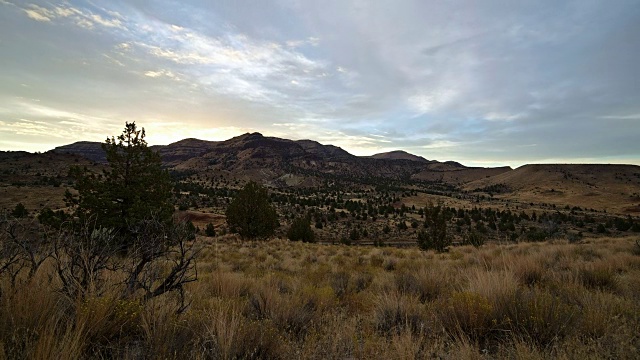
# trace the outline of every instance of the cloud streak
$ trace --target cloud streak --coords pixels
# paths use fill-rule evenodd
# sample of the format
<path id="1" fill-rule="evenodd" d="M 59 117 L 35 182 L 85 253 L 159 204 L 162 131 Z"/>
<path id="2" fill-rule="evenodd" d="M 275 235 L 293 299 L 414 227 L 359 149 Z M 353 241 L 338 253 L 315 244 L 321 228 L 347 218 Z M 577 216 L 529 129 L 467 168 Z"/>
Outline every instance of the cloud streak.
<path id="1" fill-rule="evenodd" d="M 459 0 L 448 2 L 410 1 L 368 3 L 332 0 L 320 3 L 285 0 L 270 4 L 213 3 L 197 0 L 184 2 L 162 1 L 146 3 L 115 0 L 97 3 L 81 0 L 16 2 L 0 1 L 0 34 L 19 34 L 12 37 L 0 35 L 4 51 L 0 61 L 0 94 L 7 102 L 0 121 L 12 125 L 3 130 L 4 143 L 16 148 L 29 127 L 45 125 L 28 121 L 46 122 L 57 130 L 61 121 L 73 121 L 89 128 L 93 123 L 101 124 L 97 131 L 119 131 L 115 124 L 128 119 L 154 125 L 163 141 L 179 140 L 178 136 L 227 134 L 234 128 L 293 138 L 308 138 L 334 143 L 361 155 L 401 148 L 431 159 L 463 160 L 470 164 L 501 163 L 514 165 L 547 159 L 635 159 L 640 152 L 640 92 L 636 58 L 640 55 L 640 11 L 632 0 L 558 3 L 549 0 L 505 5 L 499 1 L 478 2 Z M 187 131 L 174 131 L 176 119 L 185 123 Z M 79 140 L 81 134 L 63 132 L 69 140 Z M 41 135 L 28 133 L 30 141 Z"/>

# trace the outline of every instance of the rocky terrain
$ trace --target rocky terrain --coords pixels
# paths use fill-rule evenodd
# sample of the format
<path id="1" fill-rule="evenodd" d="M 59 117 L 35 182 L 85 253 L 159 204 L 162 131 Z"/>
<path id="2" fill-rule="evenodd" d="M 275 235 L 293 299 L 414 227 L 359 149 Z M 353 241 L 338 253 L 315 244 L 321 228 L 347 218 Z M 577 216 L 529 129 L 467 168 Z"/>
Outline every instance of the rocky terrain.
<path id="1" fill-rule="evenodd" d="M 424 196 L 443 195 L 441 201 L 452 206 L 504 206 L 509 203 L 528 208 L 578 207 L 623 215 L 640 216 L 640 167 L 635 165 L 569 164 L 526 165 L 515 169 L 506 166 L 490 168 L 468 167 L 454 161 L 434 161 L 399 150 L 366 157 L 353 155 L 337 146 L 321 144 L 312 140 L 292 140 L 264 136 L 259 133 L 248 133 L 223 141 L 213 141 L 186 139 L 167 145 L 150 147 L 161 155 L 164 164 L 176 177 L 206 187 L 234 188 L 249 180 L 254 180 L 279 191 L 319 190 L 339 186 L 358 191 L 389 189 L 416 194 L 402 199 L 401 203 L 419 206 L 429 199 Z M 3 152 L 0 181 L 5 187 L 4 192 L 13 196 L 4 198 L 3 206 L 10 207 L 13 200 L 24 199 L 35 207 L 42 203 L 53 204 L 50 199 L 56 198 L 70 180 L 66 178 L 66 172 L 71 165 L 89 166 L 99 171 L 104 166 L 105 158 L 101 143 L 84 141 L 58 147 L 44 154 L 31 154 L 24 152 Z M 28 187 L 51 186 L 54 193 L 50 196 L 30 196 L 41 192 Z M 482 203 L 476 202 L 481 198 L 487 199 Z"/>
<path id="2" fill-rule="evenodd" d="M 293 177 L 304 180 L 293 182 L 297 185 L 317 185 L 320 178 L 345 177 L 364 180 L 374 178 L 383 178 L 397 180 L 411 179 L 420 181 L 441 182 L 456 184 L 465 183 L 511 170 L 507 167 L 495 168 L 470 168 L 453 161 L 442 162 L 434 161 L 402 151 L 394 151 L 366 157 L 355 156 L 340 148 L 332 145 L 324 145 L 312 140 L 291 140 L 264 136 L 259 133 L 248 133 L 223 141 L 217 142 L 194 139 L 187 139 L 163 146 L 151 146 L 152 149 L 159 152 L 166 167 L 176 171 L 209 174 L 221 172 L 240 179 L 250 179 L 273 184 L 293 184 L 285 180 Z M 83 155 L 94 162 L 106 162 L 99 142 L 78 142 L 55 148 L 51 152 Z M 303 181 L 306 179 L 316 179 L 313 181 Z"/>

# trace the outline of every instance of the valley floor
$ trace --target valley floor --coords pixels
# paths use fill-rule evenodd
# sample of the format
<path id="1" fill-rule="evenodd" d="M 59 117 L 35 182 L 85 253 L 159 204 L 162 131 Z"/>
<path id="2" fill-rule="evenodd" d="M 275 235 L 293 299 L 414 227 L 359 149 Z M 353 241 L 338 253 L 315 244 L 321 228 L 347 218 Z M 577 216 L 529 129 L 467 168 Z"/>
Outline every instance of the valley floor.
<path id="1" fill-rule="evenodd" d="M 117 300 L 115 289 L 93 299 L 69 300 L 55 290 L 57 284 L 49 280 L 47 267 L 41 268 L 32 282 L 11 286 L 4 280 L 0 300 L 0 353 L 9 358 L 171 358 L 394 359 L 446 358 L 451 359 L 553 359 L 635 359 L 640 352 L 640 252 L 634 237 L 586 239 L 576 245 L 559 240 L 541 243 L 488 244 L 478 248 L 463 246 L 441 254 L 410 249 L 296 243 L 284 240 L 245 243 L 232 236 L 199 239 L 204 245 L 198 264 L 199 280 L 187 286 L 191 305 L 187 311 L 176 316 L 173 299 L 166 295 L 144 305 L 134 300 Z"/>

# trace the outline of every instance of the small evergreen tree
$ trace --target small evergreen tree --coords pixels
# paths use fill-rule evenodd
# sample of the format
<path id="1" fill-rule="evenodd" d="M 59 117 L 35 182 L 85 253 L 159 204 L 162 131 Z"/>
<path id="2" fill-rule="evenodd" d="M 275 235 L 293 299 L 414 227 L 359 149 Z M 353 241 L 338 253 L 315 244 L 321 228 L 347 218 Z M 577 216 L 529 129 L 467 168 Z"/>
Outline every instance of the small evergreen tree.
<path id="1" fill-rule="evenodd" d="M 206 227 L 205 230 L 205 235 L 211 237 L 215 236 L 216 234 L 214 226 L 211 222 L 209 222 Z"/>
<path id="2" fill-rule="evenodd" d="M 78 192 L 77 196 L 72 195 L 68 190 L 65 194 L 66 205 L 75 207 L 75 216 L 84 222 L 91 218 L 98 226 L 115 229 L 125 239 L 133 236 L 131 230 L 147 219 L 152 219 L 167 224 L 171 222 L 174 208 L 171 199 L 172 184 L 168 172 L 162 168 L 160 155 L 147 146 L 144 129 L 138 130 L 135 123 L 126 123 L 123 133 L 116 138 L 107 138 L 102 148 L 105 152 L 109 167 L 100 175 L 78 166 L 70 168 L 70 176 L 76 179 L 75 187 Z"/>
<path id="3" fill-rule="evenodd" d="M 68 220 L 69 215 L 68 215 L 62 210 L 54 211 L 48 207 L 44 207 L 40 212 L 37 217 L 38 220 L 41 224 L 49 226 L 56 229 L 60 229 L 63 223 Z"/>
<path id="4" fill-rule="evenodd" d="M 315 235 L 310 225 L 310 219 L 307 217 L 301 217 L 294 220 L 292 224 L 287 233 L 288 239 L 292 241 L 315 242 Z"/>
<path id="5" fill-rule="evenodd" d="M 426 250 L 432 249 L 438 252 L 444 252 L 451 243 L 451 241 L 447 233 L 447 219 L 448 217 L 441 205 L 435 206 L 430 204 L 424 209 L 425 217 L 425 226 L 426 230 L 422 230 L 417 233 L 417 239 L 418 245 L 421 249 Z"/>
<path id="6" fill-rule="evenodd" d="M 464 244 L 471 245 L 477 248 L 483 245 L 485 241 L 485 237 L 480 233 L 476 231 L 472 230 L 465 236 L 464 240 Z"/>
<path id="7" fill-rule="evenodd" d="M 349 239 L 352 241 L 358 241 L 360 238 L 360 232 L 355 228 L 351 230 L 349 234 Z"/>
<path id="8" fill-rule="evenodd" d="M 265 238 L 273 235 L 278 225 L 278 218 L 275 210 L 271 205 L 267 190 L 255 182 L 249 182 L 245 186 L 237 195 L 229 205 L 226 212 L 227 222 L 231 231 L 240 234 L 241 237 L 250 239 Z"/>
<path id="9" fill-rule="evenodd" d="M 28 216 L 28 211 L 24 205 L 21 202 L 17 204 L 11 213 L 12 216 L 16 218 L 23 218 L 27 216 Z"/>

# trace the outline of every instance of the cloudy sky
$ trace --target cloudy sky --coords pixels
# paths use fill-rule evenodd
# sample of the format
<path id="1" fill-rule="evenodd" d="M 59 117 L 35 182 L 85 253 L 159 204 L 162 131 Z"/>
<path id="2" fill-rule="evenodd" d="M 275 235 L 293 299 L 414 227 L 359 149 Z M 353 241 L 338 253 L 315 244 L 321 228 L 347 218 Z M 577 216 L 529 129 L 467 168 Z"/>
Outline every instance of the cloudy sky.
<path id="1" fill-rule="evenodd" d="M 103 141 L 107 135 L 118 135 L 128 120 L 146 128 L 150 144 L 165 144 L 189 137 L 220 141 L 249 131 L 293 139 L 307 138 L 339 146 L 360 156 L 399 148 L 431 159 L 459 161 L 467 165 L 518 165 L 536 162 L 595 162 L 640 164 L 640 5 L 637 0 L 517 1 L 406 1 L 288 0 L 264 1 L 200 0 L 60 1 L 0 0 L 0 150 L 44 151 L 79 140 Z"/>

